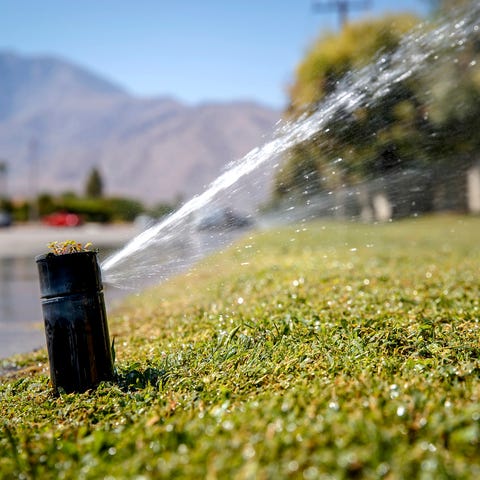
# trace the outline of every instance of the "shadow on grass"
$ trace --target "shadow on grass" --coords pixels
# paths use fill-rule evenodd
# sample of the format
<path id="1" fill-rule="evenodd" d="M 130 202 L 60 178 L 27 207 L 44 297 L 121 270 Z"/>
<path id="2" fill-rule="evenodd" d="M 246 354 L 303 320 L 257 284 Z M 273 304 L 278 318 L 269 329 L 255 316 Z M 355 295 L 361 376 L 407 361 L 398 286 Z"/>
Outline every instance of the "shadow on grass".
<path id="1" fill-rule="evenodd" d="M 125 371 L 116 374 L 115 382 L 123 391 L 130 391 L 139 390 L 151 386 L 157 388 L 163 388 L 168 381 L 169 373 L 164 369 L 149 367 L 142 371 L 135 367 L 133 367 Z"/>

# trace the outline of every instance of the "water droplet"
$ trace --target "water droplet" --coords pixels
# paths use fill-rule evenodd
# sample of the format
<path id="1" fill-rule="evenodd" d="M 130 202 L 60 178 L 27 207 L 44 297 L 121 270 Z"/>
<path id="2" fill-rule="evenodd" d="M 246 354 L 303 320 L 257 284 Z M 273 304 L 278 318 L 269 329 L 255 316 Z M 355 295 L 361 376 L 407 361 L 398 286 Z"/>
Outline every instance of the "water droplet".
<path id="1" fill-rule="evenodd" d="M 248 460 L 254 457 L 255 455 L 255 450 L 251 444 L 247 444 L 243 450 L 242 454 L 244 459 L 247 460 Z"/>
<path id="2" fill-rule="evenodd" d="M 288 463 L 288 467 L 287 467 L 289 472 L 296 472 L 298 470 L 299 466 L 298 462 L 296 461 L 291 461 Z"/>
<path id="3" fill-rule="evenodd" d="M 421 464 L 421 469 L 425 471 L 433 471 L 435 470 L 437 466 L 437 462 L 436 459 L 432 458 L 424 461 Z"/>
<path id="4" fill-rule="evenodd" d="M 423 451 L 436 452 L 437 450 L 436 446 L 434 444 L 424 441 L 423 440 L 420 444 L 420 447 Z"/>
<path id="5" fill-rule="evenodd" d="M 317 468 L 313 466 L 309 467 L 303 472 L 303 478 L 306 480 L 313 480 L 318 478 L 319 477 L 319 473 Z"/>
<path id="6" fill-rule="evenodd" d="M 377 474 L 381 477 L 385 476 L 390 471 L 390 467 L 388 463 L 381 463 L 377 468 Z"/>
<path id="7" fill-rule="evenodd" d="M 188 453 L 188 449 L 187 445 L 186 445 L 182 443 L 181 445 L 180 443 L 177 449 L 178 453 L 182 455 L 186 455 Z"/>
<path id="8" fill-rule="evenodd" d="M 333 401 L 331 401 L 328 405 L 329 409 L 333 410 L 334 411 L 339 411 L 339 404 L 337 402 Z"/>
<path id="9" fill-rule="evenodd" d="M 391 399 L 398 398 L 399 394 L 400 394 L 398 385 L 397 384 L 393 384 L 389 386 L 390 393 L 390 397 Z"/>
<path id="10" fill-rule="evenodd" d="M 223 430 L 224 429 L 228 431 L 229 431 L 233 430 L 234 426 L 234 423 L 232 421 L 228 420 L 227 420 L 222 423 Z"/>

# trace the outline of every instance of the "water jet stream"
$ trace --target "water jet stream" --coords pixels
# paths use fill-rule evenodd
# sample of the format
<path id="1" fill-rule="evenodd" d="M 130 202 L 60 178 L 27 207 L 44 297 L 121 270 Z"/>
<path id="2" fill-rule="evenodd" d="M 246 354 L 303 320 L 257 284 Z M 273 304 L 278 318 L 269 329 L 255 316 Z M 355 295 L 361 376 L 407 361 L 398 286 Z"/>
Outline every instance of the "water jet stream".
<path id="1" fill-rule="evenodd" d="M 171 215 L 140 234 L 103 262 L 101 266 L 105 282 L 118 286 L 129 286 L 146 278 L 163 280 L 200 259 L 207 253 L 231 241 L 234 234 L 222 230 L 207 234 L 198 232 L 198 219 L 211 210 L 249 202 L 261 193 L 265 194 L 273 172 L 279 165 L 278 157 L 296 145 L 310 139 L 317 133 L 322 131 L 334 116 L 345 116 L 362 107 L 369 107 L 387 96 L 395 84 L 413 76 L 437 62 L 450 61 L 461 49 L 467 39 L 479 30 L 480 6 L 475 5 L 427 31 L 423 25 L 404 37 L 398 49 L 387 57 L 380 55 L 377 60 L 366 67 L 349 73 L 339 84 L 335 92 L 322 100 L 313 114 L 306 115 L 294 122 L 282 122 L 273 134 L 272 139 L 259 148 L 255 148 L 242 158 L 230 164 L 225 171 L 201 194 L 193 198 Z M 249 176 L 254 177 L 250 186 L 240 183 Z M 252 212 L 258 213 L 258 203 L 252 205 Z M 448 46 L 448 57 L 445 51 Z"/>

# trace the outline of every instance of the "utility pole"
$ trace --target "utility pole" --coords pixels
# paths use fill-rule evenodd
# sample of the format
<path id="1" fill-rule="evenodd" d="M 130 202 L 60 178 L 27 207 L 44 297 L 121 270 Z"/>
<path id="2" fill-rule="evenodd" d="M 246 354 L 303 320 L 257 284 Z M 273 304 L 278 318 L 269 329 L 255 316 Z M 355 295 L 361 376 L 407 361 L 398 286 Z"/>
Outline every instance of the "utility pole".
<path id="1" fill-rule="evenodd" d="M 8 165 L 6 160 L 0 158 L 0 201 L 2 200 L 6 200 L 8 195 L 7 188 L 7 175 L 8 169 L 7 165 Z"/>
<path id="2" fill-rule="evenodd" d="M 30 164 L 30 193 L 32 196 L 32 198 L 29 210 L 29 220 L 34 221 L 38 220 L 39 213 L 38 210 L 38 198 L 37 200 L 38 192 L 38 166 L 37 162 L 38 144 L 36 138 L 32 138 L 28 145 L 28 156 Z"/>
<path id="3" fill-rule="evenodd" d="M 323 1 L 319 0 L 313 2 L 313 10 L 323 13 L 328 13 L 335 9 L 338 13 L 339 17 L 340 27 L 343 28 L 348 21 L 348 14 L 350 10 L 357 9 L 366 9 L 370 7 L 371 1 L 369 0 L 358 1 L 352 0 L 325 0 Z"/>

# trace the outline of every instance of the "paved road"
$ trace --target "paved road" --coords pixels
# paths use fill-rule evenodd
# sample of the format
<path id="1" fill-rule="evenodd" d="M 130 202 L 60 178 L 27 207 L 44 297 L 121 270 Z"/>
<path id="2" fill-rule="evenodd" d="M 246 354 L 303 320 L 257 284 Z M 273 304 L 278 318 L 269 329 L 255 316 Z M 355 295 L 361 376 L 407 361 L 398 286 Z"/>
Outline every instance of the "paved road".
<path id="1" fill-rule="evenodd" d="M 57 241 L 74 240 L 83 244 L 88 242 L 92 243 L 94 248 L 101 250 L 102 247 L 118 247 L 118 249 L 141 231 L 134 225 L 110 225 L 88 224 L 78 227 L 52 227 L 40 225 L 20 225 L 7 228 L 0 228 L 0 258 L 11 258 L 32 256 L 48 252 L 47 246 L 50 242 Z"/>
<path id="2" fill-rule="evenodd" d="M 53 241 L 74 240 L 83 244 L 89 242 L 102 253 L 113 248 L 120 248 L 140 231 L 135 225 L 119 225 L 109 226 L 90 224 L 79 227 L 71 228 L 51 227 L 40 225 L 23 225 L 0 229 L 0 360 L 16 353 L 26 352 L 45 345 L 45 340 L 39 296 L 39 288 L 34 256 L 48 252 L 47 244 Z M 105 292 L 111 303 L 119 296 L 125 292 L 117 291 Z"/>

